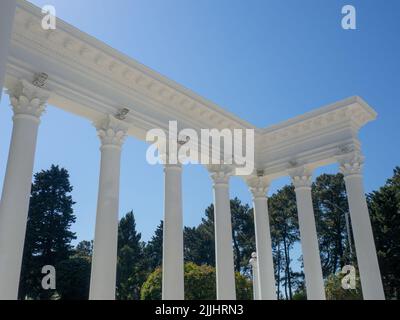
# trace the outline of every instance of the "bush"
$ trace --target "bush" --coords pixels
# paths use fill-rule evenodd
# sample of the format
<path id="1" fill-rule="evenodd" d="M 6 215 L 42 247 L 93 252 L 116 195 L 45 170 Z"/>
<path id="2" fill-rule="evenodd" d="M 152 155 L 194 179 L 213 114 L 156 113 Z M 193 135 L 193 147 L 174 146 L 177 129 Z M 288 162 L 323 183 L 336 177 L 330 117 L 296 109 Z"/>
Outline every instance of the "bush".
<path id="1" fill-rule="evenodd" d="M 87 300 L 89 296 L 90 276 L 90 270 L 91 266 L 89 260 L 85 258 L 75 256 L 61 262 L 60 262 L 56 269 L 57 270 L 56 279 L 56 288 L 57 292 L 62 300 Z"/>
<path id="2" fill-rule="evenodd" d="M 360 280 L 357 276 L 356 281 L 356 289 L 343 289 L 341 285 L 342 278 L 346 275 L 339 273 L 337 274 L 333 274 L 328 277 L 325 284 L 326 298 L 328 300 L 363 300 Z"/>
<path id="3" fill-rule="evenodd" d="M 185 264 L 185 300 L 216 300 L 216 287 L 215 268 L 207 265 L 199 266 L 191 262 Z M 141 295 L 141 300 L 161 300 L 162 282 L 162 272 L 161 268 L 157 268 L 154 272 L 150 274 L 146 281 L 142 286 Z M 235 274 L 236 282 L 236 292 L 238 300 L 247 300 L 252 299 L 252 286 L 250 280 L 238 273 Z"/>

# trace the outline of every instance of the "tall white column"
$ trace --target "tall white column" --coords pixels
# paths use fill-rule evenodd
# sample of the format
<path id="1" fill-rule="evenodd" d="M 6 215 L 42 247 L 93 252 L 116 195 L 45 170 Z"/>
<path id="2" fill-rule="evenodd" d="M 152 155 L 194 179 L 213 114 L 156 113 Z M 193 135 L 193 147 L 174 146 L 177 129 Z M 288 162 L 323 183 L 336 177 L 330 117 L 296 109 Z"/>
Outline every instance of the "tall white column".
<path id="1" fill-rule="evenodd" d="M 0 206 L 0 300 L 17 298 L 24 244 L 33 170 L 38 128 L 40 121 L 40 117 L 45 108 L 45 104 L 49 96 L 48 92 L 31 84 L 22 79 L 13 89 L 9 90 L 10 98 L 14 113 L 12 135 Z"/>
<path id="2" fill-rule="evenodd" d="M 365 300 L 384 300 L 385 298 L 381 277 L 376 251 L 370 219 L 364 191 L 362 173 L 363 157 L 359 154 L 355 153 L 340 159 L 340 169 L 344 176 L 347 193 L 356 253 L 359 270 L 363 296 Z"/>
<path id="3" fill-rule="evenodd" d="M 318 241 L 316 230 L 315 220 L 311 193 L 312 175 L 310 170 L 302 167 L 292 170 L 291 173 L 292 181 L 295 187 L 298 215 L 300 233 L 304 267 L 307 296 L 307 300 L 326 300 L 325 292 Z"/>
<path id="4" fill-rule="evenodd" d="M 231 167 L 224 165 L 213 165 L 208 167 L 213 181 L 214 199 L 214 214 L 215 236 L 216 271 L 217 300 L 235 300 L 236 298 L 233 252 L 232 239 L 232 228 L 230 204 L 229 189 L 229 178 L 231 174 Z"/>
<path id="5" fill-rule="evenodd" d="M 93 253 L 90 286 L 90 293 L 89 298 L 92 300 L 115 300 L 117 257 L 118 225 L 119 197 L 120 170 L 121 148 L 126 135 L 127 127 L 125 123 L 110 115 L 95 124 L 101 143 L 101 159 L 97 210 Z"/>
<path id="6" fill-rule="evenodd" d="M 1 0 L 0 3 L 0 102 L 3 88 L 5 75 L 8 56 L 13 24 L 15 14 L 16 6 L 16 0 Z"/>
<path id="7" fill-rule="evenodd" d="M 166 164 L 164 169 L 165 179 L 164 219 L 163 228 L 163 249 L 162 284 L 162 300 L 184 300 L 184 268 L 183 245 L 183 225 L 182 202 L 182 167 L 178 164 Z"/>
<path id="8" fill-rule="evenodd" d="M 260 300 L 259 282 L 258 277 L 258 272 L 257 253 L 255 252 L 253 252 L 251 258 L 249 262 L 251 266 L 252 270 L 253 286 L 253 300 Z"/>
<path id="9" fill-rule="evenodd" d="M 270 232 L 267 197 L 266 195 L 268 190 L 269 184 L 268 178 L 264 176 L 262 177 L 252 177 L 247 181 L 253 196 L 253 206 L 254 216 L 255 232 L 257 256 L 258 287 L 260 300 L 277 300 L 276 292 L 273 261 L 271 237 Z"/>

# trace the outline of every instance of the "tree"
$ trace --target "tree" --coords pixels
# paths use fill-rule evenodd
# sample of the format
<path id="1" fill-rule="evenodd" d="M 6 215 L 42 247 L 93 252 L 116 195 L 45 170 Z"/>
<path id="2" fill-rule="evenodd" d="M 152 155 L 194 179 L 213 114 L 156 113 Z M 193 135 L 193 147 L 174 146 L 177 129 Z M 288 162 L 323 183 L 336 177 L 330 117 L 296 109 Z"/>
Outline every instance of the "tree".
<path id="1" fill-rule="evenodd" d="M 337 273 L 338 274 L 333 274 L 328 277 L 325 283 L 325 287 L 326 297 L 327 300 L 362 300 L 362 294 L 360 280 L 357 276 L 356 281 L 356 285 L 355 289 L 342 289 L 342 280 L 345 274 Z"/>
<path id="2" fill-rule="evenodd" d="M 91 269 L 90 265 L 90 261 L 86 258 L 81 256 L 73 256 L 68 259 L 61 262 L 57 265 L 57 278 L 56 282 L 57 292 L 62 300 L 87 300 L 89 296 L 90 276 Z"/>
<path id="3" fill-rule="evenodd" d="M 321 257 L 322 268 L 324 277 L 334 274 L 343 267 L 346 263 L 355 264 L 350 254 L 350 248 L 347 240 L 348 236 L 346 226 L 346 219 L 345 214 L 349 212 L 347 197 L 343 176 L 341 173 L 333 175 L 329 174 L 320 175 L 312 185 L 312 190 L 315 218 L 316 216 L 316 225 L 319 238 L 319 245 Z"/>
<path id="4" fill-rule="evenodd" d="M 150 241 L 148 241 L 144 249 L 145 255 L 148 261 L 148 265 L 150 272 L 154 271 L 157 267 L 161 266 L 162 262 L 163 234 L 163 222 L 162 220 L 155 231 L 155 233 L 153 236 Z"/>
<path id="5" fill-rule="evenodd" d="M 51 290 L 43 290 L 41 286 L 41 280 L 43 276 L 41 272 L 42 267 L 46 265 L 56 266 L 60 262 L 67 259 L 70 255 L 72 250 L 71 241 L 76 238 L 75 234 L 70 229 L 76 218 L 73 212 L 73 205 L 75 204 L 70 194 L 73 188 L 70 184 L 68 170 L 52 165 L 49 170 L 44 170 L 34 175 L 34 181 L 32 185 L 25 241 L 19 293 L 20 298 L 24 298 L 27 296 L 34 299 L 48 299 L 55 292 Z"/>
<path id="6" fill-rule="evenodd" d="M 216 300 L 216 289 L 215 268 L 205 265 L 200 266 L 190 262 L 185 264 L 185 300 Z M 161 290 L 162 272 L 161 268 L 157 268 L 154 272 L 150 274 L 146 281 L 143 285 L 141 293 L 141 298 L 144 300 L 161 300 Z M 235 274 L 236 282 L 236 291 L 238 300 L 248 300 L 252 299 L 252 286 L 250 280 L 244 276 L 238 273 Z"/>
<path id="7" fill-rule="evenodd" d="M 382 278 L 387 299 L 400 299 L 400 167 L 395 167 L 393 177 L 387 180 L 386 184 L 377 191 L 370 193 L 367 197 L 368 204 L 371 216 L 372 225 Z"/>
<path id="8" fill-rule="evenodd" d="M 255 249 L 255 245 L 254 226 L 252 209 L 246 204 L 242 204 L 238 197 L 230 201 L 232 220 L 232 233 L 234 256 L 234 263 L 235 271 L 245 273 L 249 271 L 249 261 L 251 254 Z M 214 225 L 214 207 L 212 204 L 205 210 L 205 216 L 199 226 L 192 228 L 186 228 L 184 233 L 185 261 L 192 262 L 199 265 L 206 264 L 211 266 L 215 266 L 215 248 Z"/>
<path id="9" fill-rule="evenodd" d="M 283 289 L 286 299 L 292 299 L 294 290 L 301 285 L 301 281 L 299 284 L 299 278 L 302 279 L 302 274 L 294 272 L 291 267 L 292 258 L 290 253 L 295 242 L 299 241 L 299 236 L 296 201 L 295 194 L 293 186 L 286 186 L 274 193 L 269 199 L 269 209 L 271 236 L 271 240 L 273 248 L 273 254 L 276 278 L 277 295 L 278 299 L 282 298 L 281 290 Z"/>
<path id="10" fill-rule="evenodd" d="M 147 276 L 147 268 L 144 257 L 144 244 L 141 240 L 141 234 L 136 231 L 136 225 L 133 212 L 131 211 L 124 216 L 119 222 L 118 235 L 118 251 L 117 274 L 117 298 L 121 300 L 127 300 L 140 299 L 140 289 Z"/>
<path id="11" fill-rule="evenodd" d="M 80 242 L 79 242 L 74 251 L 74 256 L 82 257 L 88 259 L 86 260 L 91 261 L 91 259 L 93 251 L 93 240 L 91 241 L 84 240 Z"/>
<path id="12" fill-rule="evenodd" d="M 205 217 L 202 218 L 202 221 L 197 227 L 191 228 L 186 227 L 184 231 L 184 255 L 185 261 L 194 263 L 200 265 L 206 265 L 215 266 L 215 249 L 214 226 L 214 207 L 212 203 L 205 211 Z"/>

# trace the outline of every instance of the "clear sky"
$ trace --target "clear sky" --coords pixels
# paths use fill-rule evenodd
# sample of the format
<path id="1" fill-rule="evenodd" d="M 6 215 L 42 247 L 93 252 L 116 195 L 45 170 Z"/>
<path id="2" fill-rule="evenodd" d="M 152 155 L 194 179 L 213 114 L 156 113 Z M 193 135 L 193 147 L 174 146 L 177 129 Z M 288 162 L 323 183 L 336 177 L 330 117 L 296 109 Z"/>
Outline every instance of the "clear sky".
<path id="1" fill-rule="evenodd" d="M 37 5 L 53 4 L 58 16 L 73 25 L 214 102 L 259 127 L 268 126 L 353 95 L 360 95 L 379 113 L 378 120 L 364 127 L 360 136 L 366 158 L 365 173 L 366 192 L 378 188 L 392 173 L 392 169 L 399 164 L 400 110 L 396 99 L 400 91 L 400 1 L 396 0 L 258 0 L 84 0 L 31 0 Z M 100 155 L 99 142 L 94 128 L 88 121 L 49 106 L 40 127 L 34 172 L 49 168 L 51 164 L 59 164 L 70 171 L 77 221 L 73 228 L 80 240 L 93 238 L 94 231 Z M 130 137 L 124 145 L 122 163 L 120 216 L 132 209 L 136 215 L 138 229 L 147 241 L 163 216 L 163 168 L 148 165 L 145 158 L 146 144 Z M 212 202 L 211 182 L 205 169 L 200 166 L 186 166 L 184 170 L 184 223 L 191 226 L 199 223 L 206 207 Z M 0 189 L 3 182 L 12 125 L 8 96 L 4 95 L 0 107 Z M 357 12 L 357 30 L 342 30 L 341 25 L 341 7 L 347 4 L 355 5 Z M 243 202 L 251 202 L 250 195 L 243 181 L 234 178 L 231 185 L 231 197 L 238 196 Z M 271 193 L 290 179 L 285 178 L 272 183 Z M 317 171 L 332 173 L 337 171 L 336 165 Z"/>

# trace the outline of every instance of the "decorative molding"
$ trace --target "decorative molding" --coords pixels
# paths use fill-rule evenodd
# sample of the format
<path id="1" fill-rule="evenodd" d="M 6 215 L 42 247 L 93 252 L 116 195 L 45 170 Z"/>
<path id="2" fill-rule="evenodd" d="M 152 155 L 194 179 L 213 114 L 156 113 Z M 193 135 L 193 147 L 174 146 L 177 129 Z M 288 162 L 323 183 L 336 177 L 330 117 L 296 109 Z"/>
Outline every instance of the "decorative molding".
<path id="1" fill-rule="evenodd" d="M 34 75 L 34 79 L 32 83 L 35 86 L 39 88 L 44 88 L 47 80 L 48 79 L 48 75 L 45 73 L 37 73 Z"/>
<path id="2" fill-rule="evenodd" d="M 226 186 L 229 182 L 229 178 L 233 175 L 233 167 L 229 165 L 207 165 L 207 168 L 214 183 L 214 187 L 215 185 L 226 184 Z"/>
<path id="3" fill-rule="evenodd" d="M 312 182 L 312 171 L 309 167 L 305 166 L 300 166 L 295 168 L 289 169 L 289 174 L 292 180 L 292 182 L 296 190 L 297 190 L 304 188 L 311 188 Z"/>
<path id="4" fill-rule="evenodd" d="M 192 128 L 198 131 L 203 128 L 255 129 L 255 167 L 264 169 L 265 174 L 272 178 L 287 174 L 287 163 L 294 158 L 298 165 L 304 163 L 310 164 L 315 167 L 335 162 L 339 153 L 345 153 L 345 150 L 340 151 L 340 145 L 352 144 L 359 148 L 357 137 L 358 130 L 368 122 L 374 120 L 377 115 L 360 97 L 352 97 L 301 115 L 279 124 L 260 129 L 226 111 L 215 104 L 146 67 L 59 19 L 56 30 L 46 31 L 41 28 L 42 13 L 39 8 L 23 0 L 17 0 L 17 8 L 7 69 L 5 84 L 6 88 L 13 88 L 16 81 L 21 78 L 29 78 L 34 70 L 38 68 L 50 76 L 45 85 L 52 93 L 50 104 L 95 122 L 100 115 L 113 114 L 117 119 L 121 116 L 129 129 L 127 133 L 139 139 L 144 139 L 147 131 L 153 128 L 168 129 L 168 120 L 177 120 L 182 128 Z M 121 106 L 127 106 L 128 114 L 120 115 Z M 37 81 L 37 85 L 42 86 L 43 81 Z"/>
<path id="5" fill-rule="evenodd" d="M 27 80 L 23 79 L 18 81 L 12 89 L 10 87 L 7 91 L 10 97 L 10 101 L 14 111 L 14 115 L 25 115 L 32 116 L 39 119 L 43 112 L 44 112 L 46 103 L 50 96 L 50 92 L 34 85 L 30 83 Z"/>
<path id="6" fill-rule="evenodd" d="M 128 112 L 129 114 L 129 109 L 125 108 L 121 108 L 123 109 L 120 109 L 116 112 L 115 117 L 116 118 L 121 121 L 126 119 Z"/>
<path id="7" fill-rule="evenodd" d="M 98 135 L 101 141 L 102 147 L 107 146 L 112 146 L 121 147 L 126 137 L 128 127 L 125 122 L 118 119 L 111 115 L 107 115 L 107 116 L 101 119 L 94 123 L 98 133 Z"/>
<path id="8" fill-rule="evenodd" d="M 249 176 L 245 178 L 245 180 L 252 194 L 254 200 L 255 199 L 262 198 L 266 198 L 270 183 L 270 181 L 268 177 L 263 175 L 262 176 L 257 174 L 255 175 Z"/>
<path id="9" fill-rule="evenodd" d="M 254 128 L 250 124 L 238 118 L 211 102 L 144 66 L 132 59 L 100 42 L 59 19 L 58 18 L 56 30 L 44 30 L 40 27 L 42 16 L 39 8 L 24 1 L 18 1 L 17 9 L 15 30 L 13 34 L 13 40 L 21 42 L 30 41 L 36 43 L 49 54 L 53 54 L 73 62 L 84 70 L 90 70 L 104 79 L 108 79 L 119 85 L 135 91 L 159 102 L 176 112 L 184 113 L 192 117 L 201 117 L 204 122 L 216 126 L 221 121 L 226 121 L 235 128 Z M 197 110 L 207 110 L 204 115 L 200 115 Z"/>
<path id="10" fill-rule="evenodd" d="M 358 151 L 354 151 L 349 153 L 338 157 L 338 161 L 340 165 L 340 171 L 344 176 L 345 178 L 351 176 L 358 175 L 362 175 L 362 171 L 364 162 L 364 156 Z"/>

